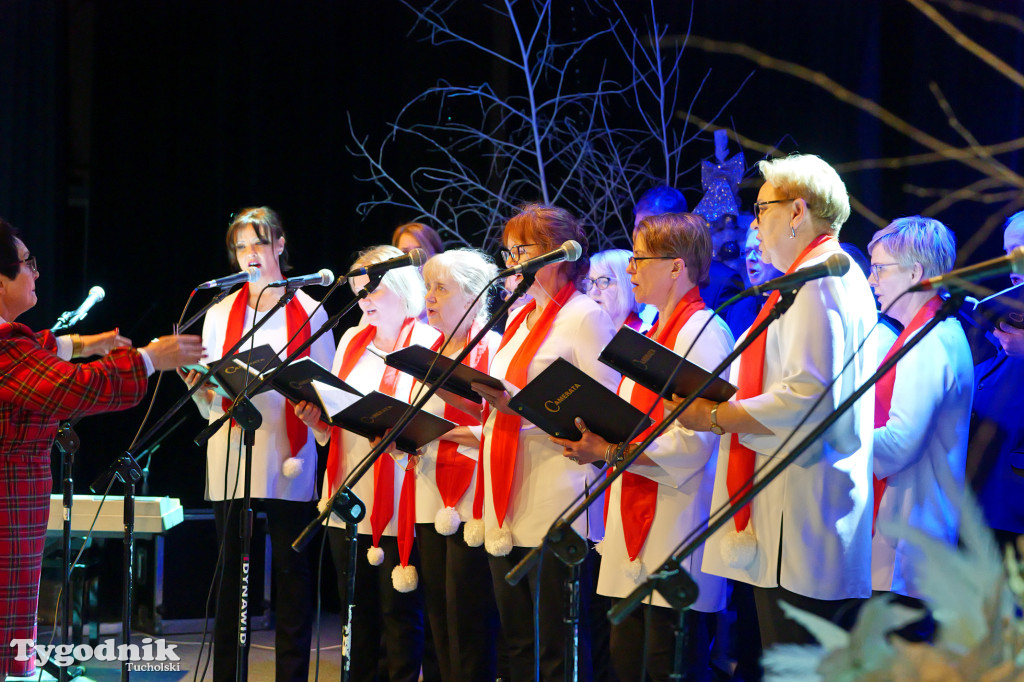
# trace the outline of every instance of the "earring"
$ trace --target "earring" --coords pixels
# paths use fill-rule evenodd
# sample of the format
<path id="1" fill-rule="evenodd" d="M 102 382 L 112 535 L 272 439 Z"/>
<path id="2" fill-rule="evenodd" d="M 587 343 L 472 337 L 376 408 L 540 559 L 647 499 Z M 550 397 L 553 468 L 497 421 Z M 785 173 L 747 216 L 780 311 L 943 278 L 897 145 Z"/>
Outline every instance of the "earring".
<path id="1" fill-rule="evenodd" d="M 791 226 L 791 239 L 794 238 L 795 238 L 796 234 L 795 227 L 793 226 Z"/>

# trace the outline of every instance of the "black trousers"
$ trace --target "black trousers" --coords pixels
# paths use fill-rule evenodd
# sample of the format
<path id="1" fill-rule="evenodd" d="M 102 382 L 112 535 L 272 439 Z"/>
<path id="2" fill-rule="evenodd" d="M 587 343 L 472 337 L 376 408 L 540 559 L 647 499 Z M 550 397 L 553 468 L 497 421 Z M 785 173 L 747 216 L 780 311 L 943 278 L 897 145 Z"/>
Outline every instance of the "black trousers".
<path id="1" fill-rule="evenodd" d="M 440 535 L 431 524 L 416 524 L 416 539 L 420 554 L 421 574 L 426 609 L 442 679 L 446 682 L 473 682 L 496 679 L 496 642 L 498 635 L 498 616 L 486 552 L 483 547 L 470 547 L 465 543 L 461 531 L 449 536 Z"/>
<path id="2" fill-rule="evenodd" d="M 505 581 L 505 576 L 531 549 L 514 546 L 509 555 L 502 557 L 489 557 L 493 586 L 509 661 L 509 672 L 512 682 L 534 681 L 534 609 L 536 605 L 538 613 L 540 679 L 546 682 L 561 682 L 565 675 L 565 626 L 563 622 L 566 600 L 565 580 L 569 575 L 569 568 L 549 553 L 544 557 L 539 574 L 535 569 L 514 587 Z M 589 555 L 581 569 L 580 601 L 579 680 L 588 682 L 593 679 L 588 617 L 590 597 L 595 590 L 587 564 L 590 560 Z M 539 587 L 539 601 L 534 598 Z"/>
<path id="3" fill-rule="evenodd" d="M 781 587 L 769 588 L 753 587 L 763 651 L 776 644 L 818 644 L 817 640 L 801 625 L 786 616 L 778 602 L 785 601 L 790 605 L 815 614 L 849 630 L 856 621 L 859 609 L 866 600 L 857 598 L 834 600 L 815 599 L 791 592 Z"/>
<path id="4" fill-rule="evenodd" d="M 611 658 L 616 677 L 623 682 L 642 681 L 641 674 L 646 663 L 646 679 L 661 682 L 669 680 L 674 668 L 675 652 L 675 629 L 678 623 L 678 613 L 670 608 L 643 604 L 632 612 L 624 621 L 611 627 Z M 687 673 L 686 679 L 695 682 L 709 682 L 712 678 L 710 653 L 715 623 L 715 615 L 688 610 L 683 618 L 686 632 L 686 647 L 683 653 L 683 671 Z"/>
<path id="5" fill-rule="evenodd" d="M 372 544 L 372 536 L 359 534 L 355 573 L 355 588 L 351 627 L 351 646 L 350 679 L 354 682 L 372 682 L 377 679 L 378 659 L 386 659 L 389 682 L 418 682 L 423 654 L 423 612 L 422 585 L 412 592 L 402 593 L 394 589 L 391 572 L 400 562 L 396 537 L 382 536 L 380 546 L 385 556 L 381 565 L 372 567 L 366 559 L 367 550 Z M 339 592 L 343 592 L 349 567 L 343 528 L 328 528 L 328 536 L 334 561 L 338 572 Z M 417 552 L 414 546 L 409 562 L 421 573 Z"/>
<path id="6" fill-rule="evenodd" d="M 303 552 L 295 552 L 290 545 L 317 513 L 316 502 L 298 502 L 274 499 L 253 499 L 253 512 L 262 511 L 266 514 L 271 542 L 272 572 L 276 596 L 275 678 L 277 682 L 306 682 L 308 674 L 313 616 L 314 585 L 312 575 L 312 553 L 318 544 L 312 541 Z M 225 540 L 219 592 L 217 598 L 214 631 L 214 682 L 230 682 L 236 679 L 237 633 L 239 602 L 239 564 L 241 552 L 240 515 L 243 505 L 241 500 L 212 502 L 218 535 Z M 263 549 L 252 547 L 252 553 Z"/>

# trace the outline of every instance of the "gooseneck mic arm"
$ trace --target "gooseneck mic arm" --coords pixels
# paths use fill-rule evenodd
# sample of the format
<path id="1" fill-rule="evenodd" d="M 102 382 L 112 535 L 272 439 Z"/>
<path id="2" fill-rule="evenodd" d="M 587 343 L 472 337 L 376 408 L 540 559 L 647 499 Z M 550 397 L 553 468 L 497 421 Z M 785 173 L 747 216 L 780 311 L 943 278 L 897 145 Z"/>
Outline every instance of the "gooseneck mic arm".
<path id="1" fill-rule="evenodd" d="M 670 589 L 686 573 L 680 564 L 729 521 L 798 458 L 933 329 L 950 315 L 955 313 L 962 303 L 963 295 L 954 295 L 944 301 L 936 315 L 930 320 L 892 356 L 880 365 L 877 371 L 859 387 L 791 451 L 765 472 L 764 476 L 749 487 L 742 495 L 730 500 L 710 518 L 707 528 L 680 545 L 647 580 L 609 610 L 608 617 L 612 623 L 619 624 L 656 589 L 676 608 L 680 600 Z M 695 590 L 689 603 L 696 599 Z"/>

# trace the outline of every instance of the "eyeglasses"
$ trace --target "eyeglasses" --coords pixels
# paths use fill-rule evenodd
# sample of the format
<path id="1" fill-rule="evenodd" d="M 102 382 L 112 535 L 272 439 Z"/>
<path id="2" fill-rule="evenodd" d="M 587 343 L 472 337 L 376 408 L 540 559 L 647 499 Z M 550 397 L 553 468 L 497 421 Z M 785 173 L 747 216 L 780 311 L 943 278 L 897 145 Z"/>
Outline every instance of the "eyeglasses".
<path id="1" fill-rule="evenodd" d="M 600 291 L 604 291 L 609 287 L 611 283 L 616 281 L 615 278 L 607 276 L 601 276 L 596 278 L 583 278 L 580 283 L 580 287 L 584 293 L 588 293 L 593 287 Z"/>
<path id="2" fill-rule="evenodd" d="M 637 261 L 654 260 L 673 260 L 677 258 L 677 256 L 645 256 L 641 257 L 635 256 L 631 256 L 628 260 L 628 266 L 635 270 L 637 266 Z"/>
<path id="3" fill-rule="evenodd" d="M 882 271 L 885 267 L 896 266 L 901 265 L 898 263 L 874 263 L 870 264 L 870 271 L 874 274 L 876 279 L 880 277 Z"/>
<path id="4" fill-rule="evenodd" d="M 26 264 L 32 272 L 38 274 L 38 270 L 37 261 L 36 257 L 31 256 L 25 259 L 20 259 L 14 262 L 13 265 L 17 265 Z"/>
<path id="5" fill-rule="evenodd" d="M 761 212 L 763 207 L 773 204 L 786 202 L 795 201 L 795 197 L 775 200 L 755 202 L 753 205 L 753 212 L 756 220 L 760 219 Z"/>
<path id="6" fill-rule="evenodd" d="M 528 247 L 539 245 L 537 244 L 522 244 L 513 246 L 510 248 L 502 248 L 499 250 L 499 254 L 506 263 L 514 260 L 518 262 L 526 251 Z"/>

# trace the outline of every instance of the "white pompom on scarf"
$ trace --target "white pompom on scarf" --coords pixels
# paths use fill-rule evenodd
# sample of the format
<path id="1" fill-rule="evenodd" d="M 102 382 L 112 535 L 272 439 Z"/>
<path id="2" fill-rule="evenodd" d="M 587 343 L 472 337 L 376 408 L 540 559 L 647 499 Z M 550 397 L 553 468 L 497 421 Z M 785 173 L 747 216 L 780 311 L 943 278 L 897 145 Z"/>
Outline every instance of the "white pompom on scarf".
<path id="1" fill-rule="evenodd" d="M 418 584 L 418 576 L 416 567 L 412 565 L 404 566 L 400 564 L 395 566 L 392 572 L 392 581 L 395 590 L 401 593 L 407 593 L 415 590 Z"/>
<path id="2" fill-rule="evenodd" d="M 371 546 L 367 551 L 367 559 L 371 566 L 379 566 L 383 563 L 384 553 L 380 547 L 376 546 Z"/>
<path id="3" fill-rule="evenodd" d="M 720 547 L 722 557 L 727 566 L 737 569 L 747 569 L 753 562 L 757 554 L 757 539 L 749 522 L 747 526 L 743 531 L 730 530 L 723 538 Z"/>
<path id="4" fill-rule="evenodd" d="M 627 559 L 623 565 L 623 574 L 635 584 L 639 584 L 647 579 L 647 573 L 642 561 L 638 558 L 634 560 Z"/>
<path id="5" fill-rule="evenodd" d="M 480 547 L 484 541 L 484 524 L 482 519 L 471 519 L 465 523 L 463 534 L 466 545 L 472 547 Z"/>
<path id="6" fill-rule="evenodd" d="M 451 536 L 457 531 L 461 523 L 461 518 L 455 508 L 451 507 L 442 507 L 436 514 L 434 523 L 436 531 L 443 536 Z"/>
<path id="7" fill-rule="evenodd" d="M 282 472 L 285 477 L 289 479 L 294 479 L 300 476 L 303 470 L 303 459 L 296 457 L 289 457 L 284 462 L 282 466 Z"/>
<path id="8" fill-rule="evenodd" d="M 507 556 L 510 552 L 512 548 L 512 542 L 511 531 L 506 527 L 500 527 L 491 529 L 486 532 L 485 543 L 485 548 L 488 553 L 493 556 Z"/>

